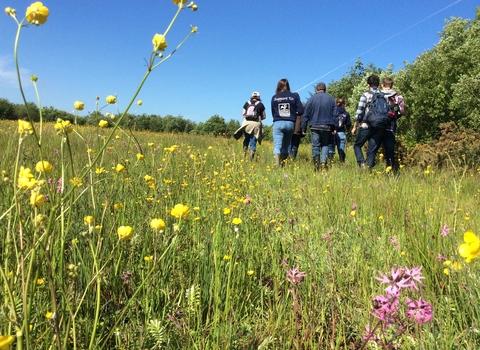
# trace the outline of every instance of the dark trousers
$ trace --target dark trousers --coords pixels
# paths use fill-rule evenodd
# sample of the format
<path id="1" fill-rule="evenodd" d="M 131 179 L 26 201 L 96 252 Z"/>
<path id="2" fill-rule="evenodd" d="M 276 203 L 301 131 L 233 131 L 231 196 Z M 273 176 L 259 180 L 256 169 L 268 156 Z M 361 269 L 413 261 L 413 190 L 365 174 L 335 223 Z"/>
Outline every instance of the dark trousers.
<path id="1" fill-rule="evenodd" d="M 383 145 L 385 150 L 386 166 L 391 166 L 392 170 L 396 170 L 396 164 L 394 151 L 395 145 L 395 132 L 394 132 L 390 130 L 385 130 L 382 139 L 383 137 Z"/>
<path id="2" fill-rule="evenodd" d="M 371 169 L 375 164 L 375 157 L 381 144 L 383 137 L 384 129 L 372 128 L 371 127 L 365 128 L 359 127 L 354 144 L 354 151 L 358 165 L 361 166 L 365 163 L 365 159 L 363 153 L 362 148 L 368 140 L 368 145 L 366 165 Z"/>

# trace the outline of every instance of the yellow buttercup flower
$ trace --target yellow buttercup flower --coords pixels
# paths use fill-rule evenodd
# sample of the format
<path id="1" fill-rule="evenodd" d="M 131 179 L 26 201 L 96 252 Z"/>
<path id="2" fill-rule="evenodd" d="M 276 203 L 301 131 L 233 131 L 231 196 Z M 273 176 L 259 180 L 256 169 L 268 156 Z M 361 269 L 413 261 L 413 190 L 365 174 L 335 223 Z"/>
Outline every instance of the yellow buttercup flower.
<path id="1" fill-rule="evenodd" d="M 73 186 L 77 187 L 81 187 L 83 184 L 83 180 L 79 179 L 81 178 L 75 177 L 69 180 L 69 181 Z"/>
<path id="2" fill-rule="evenodd" d="M 37 26 L 45 23 L 46 22 L 49 15 L 49 11 L 48 8 L 44 6 L 41 2 L 35 2 L 27 8 L 26 14 L 26 18 L 29 23 L 37 25 Z"/>
<path id="3" fill-rule="evenodd" d="M 60 118 L 58 118 L 56 124 L 54 125 L 54 129 L 58 131 L 56 132 L 59 134 L 68 134 L 72 132 L 73 130 L 73 126 L 72 126 L 70 121 L 68 120 L 64 120 Z"/>
<path id="4" fill-rule="evenodd" d="M 14 342 L 15 338 L 14 336 L 8 335 L 9 336 L 0 335 L 0 350 L 7 350 L 9 349 L 9 345 Z"/>
<path id="5" fill-rule="evenodd" d="M 121 164 L 117 164 L 115 168 L 113 169 L 118 173 L 124 172 L 126 171 L 126 167 Z"/>
<path id="6" fill-rule="evenodd" d="M 171 215 L 178 219 L 183 219 L 187 218 L 190 212 L 188 205 L 178 204 L 171 210 Z"/>
<path id="7" fill-rule="evenodd" d="M 137 159 L 140 160 L 144 160 L 144 158 L 145 158 L 143 154 L 139 153 L 137 153 L 136 156 Z"/>
<path id="8" fill-rule="evenodd" d="M 181 4 L 185 4 L 188 0 L 172 0 L 173 3 L 177 5 Z"/>
<path id="9" fill-rule="evenodd" d="M 19 188 L 24 190 L 31 189 L 36 186 L 37 182 L 34 177 L 34 176 L 31 172 L 30 168 L 25 168 L 21 166 L 19 171 L 18 180 L 18 186 Z"/>
<path id="10" fill-rule="evenodd" d="M 108 121 L 104 120 L 100 120 L 99 124 L 98 125 L 99 127 L 104 128 L 108 127 L 109 124 Z"/>
<path id="11" fill-rule="evenodd" d="M 37 172 L 42 173 L 51 171 L 53 167 L 48 161 L 39 161 L 36 165 L 35 169 L 36 169 Z"/>
<path id="12" fill-rule="evenodd" d="M 225 216 L 226 215 L 229 215 L 231 211 L 231 209 L 229 208 L 224 208 L 223 212 Z"/>
<path id="13" fill-rule="evenodd" d="M 252 270 L 248 270 L 247 273 L 247 275 L 252 276 L 254 273 L 254 271 Z"/>
<path id="14" fill-rule="evenodd" d="M 480 239 L 476 236 L 474 232 L 469 230 L 464 233 L 464 242 L 459 248 L 459 255 L 465 258 L 467 263 L 471 262 L 475 258 L 480 254 Z"/>
<path id="15" fill-rule="evenodd" d="M 98 174 L 102 174 L 104 172 L 104 168 L 102 167 L 98 168 L 96 168 L 95 173 Z"/>
<path id="16" fill-rule="evenodd" d="M 39 207 L 44 205 L 46 199 L 45 196 L 35 191 L 32 191 L 31 194 L 30 200 L 30 204 L 33 206 Z"/>
<path id="17" fill-rule="evenodd" d="M 150 227 L 155 230 L 162 232 L 164 231 L 166 226 L 165 223 L 162 219 L 157 219 L 155 218 L 150 221 Z"/>
<path id="18" fill-rule="evenodd" d="M 84 103 L 79 101 L 75 101 L 74 103 L 74 107 L 75 109 L 80 111 L 84 110 Z"/>
<path id="19" fill-rule="evenodd" d="M 32 134 L 33 132 L 33 128 L 31 124 L 31 123 L 28 122 L 20 119 L 18 121 L 18 133 L 22 136 L 24 136 L 28 134 Z"/>
<path id="20" fill-rule="evenodd" d="M 106 102 L 109 104 L 115 104 L 116 102 L 116 97 L 112 95 L 110 95 L 106 97 Z"/>
<path id="21" fill-rule="evenodd" d="M 242 220 L 239 218 L 234 218 L 232 221 L 232 222 L 234 225 L 238 225 L 242 223 Z"/>
<path id="22" fill-rule="evenodd" d="M 134 235 L 132 227 L 128 226 L 120 226 L 117 231 L 119 238 L 122 241 L 130 239 Z"/>
<path id="23" fill-rule="evenodd" d="M 147 262 L 152 260 L 153 259 L 153 255 L 149 255 L 151 256 L 145 256 L 144 258 L 145 262 L 146 260 Z"/>
<path id="24" fill-rule="evenodd" d="M 155 52 L 158 51 L 164 51 L 165 49 L 168 45 L 165 38 L 162 34 L 157 34 L 159 33 L 155 34 L 153 39 L 152 40 L 153 45 L 153 49 Z"/>
<path id="25" fill-rule="evenodd" d="M 42 285 L 45 281 L 45 279 L 44 278 L 41 278 L 37 279 L 36 285 L 37 284 L 38 285 Z"/>
<path id="26" fill-rule="evenodd" d="M 54 318 L 54 313 L 53 313 L 49 311 L 49 312 L 46 313 L 45 316 L 47 319 L 51 319 Z"/>
<path id="27" fill-rule="evenodd" d="M 87 225 L 92 225 L 94 222 L 94 217 L 92 216 L 85 216 L 84 219 L 84 224 Z"/>

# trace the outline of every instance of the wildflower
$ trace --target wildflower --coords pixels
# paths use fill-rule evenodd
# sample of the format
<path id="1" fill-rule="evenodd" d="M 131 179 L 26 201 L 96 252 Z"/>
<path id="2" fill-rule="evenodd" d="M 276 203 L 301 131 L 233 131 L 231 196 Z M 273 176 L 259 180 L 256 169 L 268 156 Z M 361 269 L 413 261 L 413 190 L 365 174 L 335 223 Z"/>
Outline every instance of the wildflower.
<path id="1" fill-rule="evenodd" d="M 245 201 L 244 199 L 244 204 L 250 204 L 252 200 L 252 198 L 251 194 L 247 194 L 246 197 Z"/>
<path id="2" fill-rule="evenodd" d="M 161 232 L 163 232 L 164 231 L 166 226 L 164 221 L 161 219 L 157 219 L 155 218 L 150 221 L 150 227 L 155 230 Z"/>
<path id="3" fill-rule="evenodd" d="M 30 122 L 29 122 L 19 119 L 18 122 L 18 132 L 22 137 L 27 135 L 28 134 L 32 134 L 33 132 L 33 128 Z"/>
<path id="4" fill-rule="evenodd" d="M 149 146 L 147 147 L 153 147 L 154 145 L 154 143 L 153 142 L 149 142 L 147 145 Z"/>
<path id="5" fill-rule="evenodd" d="M 84 109 L 84 103 L 79 101 L 75 101 L 74 104 L 74 108 L 79 111 L 85 110 Z"/>
<path id="6" fill-rule="evenodd" d="M 36 186 L 37 182 L 34 178 L 34 176 L 31 172 L 30 168 L 25 168 L 21 166 L 19 171 L 18 180 L 18 187 L 21 189 L 28 190 L 26 189 L 31 189 Z"/>
<path id="7" fill-rule="evenodd" d="M 394 247 L 394 249 L 400 249 L 400 244 L 399 246 L 398 239 L 396 237 L 392 237 L 391 236 L 390 241 Z"/>
<path id="8" fill-rule="evenodd" d="M 126 171 L 126 167 L 125 166 L 121 164 L 117 164 L 115 168 L 113 169 L 118 173 L 124 172 Z"/>
<path id="9" fill-rule="evenodd" d="M 168 45 L 165 38 L 162 34 L 157 34 L 159 33 L 155 34 L 153 39 L 152 40 L 153 45 L 153 49 L 155 52 L 160 51 L 164 51 L 165 49 Z"/>
<path id="10" fill-rule="evenodd" d="M 225 260 L 226 261 L 231 259 L 231 256 L 227 255 L 224 255 L 223 260 Z"/>
<path id="11" fill-rule="evenodd" d="M 73 126 L 72 126 L 70 121 L 68 120 L 64 120 L 60 118 L 58 118 L 55 125 L 54 124 L 54 129 L 57 130 L 57 134 L 68 134 L 72 132 L 73 130 Z"/>
<path id="12" fill-rule="evenodd" d="M 465 258 L 467 263 L 469 263 L 480 254 L 480 239 L 476 236 L 474 232 L 469 230 L 464 233 L 464 243 L 459 248 L 459 253 L 461 257 Z"/>
<path id="13" fill-rule="evenodd" d="M 49 172 L 54 167 L 47 161 L 40 161 L 36 164 L 36 168 L 35 166 L 36 171 L 40 173 Z"/>
<path id="14" fill-rule="evenodd" d="M 149 255 L 151 256 L 146 256 L 145 255 L 144 260 L 148 262 L 152 260 L 153 259 L 153 255 Z"/>
<path id="15" fill-rule="evenodd" d="M 242 222 L 243 221 L 239 218 L 234 218 L 232 221 L 233 224 L 236 225 L 240 225 Z"/>
<path id="16" fill-rule="evenodd" d="M 47 216 L 43 214 L 38 214 L 34 219 L 34 226 L 38 228 L 44 226 L 47 220 Z"/>
<path id="17" fill-rule="evenodd" d="M 143 103 L 143 101 L 141 100 L 139 100 L 135 103 L 139 106 L 141 106 Z"/>
<path id="18" fill-rule="evenodd" d="M 55 313 L 48 311 L 50 312 L 46 312 L 45 317 L 48 319 L 54 319 L 55 317 Z"/>
<path id="19" fill-rule="evenodd" d="M 247 275 L 252 276 L 254 273 L 254 271 L 252 270 L 248 270 L 247 273 Z"/>
<path id="20" fill-rule="evenodd" d="M 37 278 L 36 284 L 38 285 L 42 285 L 44 283 L 45 279 L 43 278 L 39 278 L 38 280 Z"/>
<path id="21" fill-rule="evenodd" d="M 388 276 L 379 272 L 381 277 L 373 277 L 383 283 L 389 285 L 385 288 L 385 292 L 392 295 L 397 295 L 401 289 L 406 288 L 410 286 L 409 281 L 410 283 L 410 278 L 404 278 L 406 272 L 405 268 L 399 268 L 395 270 L 392 266 L 391 272 L 391 276 Z"/>
<path id="22" fill-rule="evenodd" d="M 92 216 L 85 216 L 84 219 L 84 224 L 87 225 L 92 225 L 94 222 L 94 217 Z"/>
<path id="23" fill-rule="evenodd" d="M 137 153 L 136 156 L 137 159 L 140 160 L 144 160 L 144 158 L 145 158 L 143 154 L 139 153 Z"/>
<path id="24" fill-rule="evenodd" d="M 379 221 L 382 221 L 384 218 L 381 214 L 378 218 Z"/>
<path id="25" fill-rule="evenodd" d="M 112 95 L 110 95 L 106 97 L 106 102 L 109 104 L 115 104 L 116 102 L 116 97 Z"/>
<path id="26" fill-rule="evenodd" d="M 224 208 L 223 212 L 225 216 L 226 215 L 229 215 L 231 211 L 231 209 L 229 208 Z"/>
<path id="27" fill-rule="evenodd" d="M 33 191 L 31 192 L 30 203 L 31 205 L 37 207 L 43 206 L 46 200 L 45 196 L 35 191 Z"/>
<path id="28" fill-rule="evenodd" d="M 104 168 L 102 167 L 98 168 L 96 168 L 95 173 L 98 174 L 102 174 L 104 172 Z"/>
<path id="29" fill-rule="evenodd" d="M 16 10 L 9 7 L 5 8 L 5 10 L 6 14 L 11 16 L 15 17 L 16 13 Z"/>
<path id="30" fill-rule="evenodd" d="M 100 120 L 98 125 L 100 128 L 104 128 L 108 127 L 109 124 L 108 121 L 104 120 Z"/>
<path id="31" fill-rule="evenodd" d="M 9 349 L 9 345 L 14 342 L 15 338 L 14 336 L 8 335 L 9 336 L 0 335 L 0 350 L 7 350 Z"/>
<path id="32" fill-rule="evenodd" d="M 48 8 L 44 6 L 41 2 L 35 2 L 27 8 L 26 14 L 26 18 L 29 23 L 37 25 L 37 26 L 45 23 L 46 22 L 49 15 L 49 11 Z"/>
<path id="33" fill-rule="evenodd" d="M 422 300 L 421 295 L 418 300 L 413 300 L 407 297 L 406 296 L 407 304 L 410 310 L 407 310 L 406 314 L 413 319 L 418 324 L 426 323 L 430 321 L 433 315 L 433 307 L 429 302 Z"/>
<path id="34" fill-rule="evenodd" d="M 351 211 L 349 215 L 352 217 L 355 217 L 356 215 L 356 211 L 354 210 L 352 211 Z"/>
<path id="35" fill-rule="evenodd" d="M 447 225 L 444 225 L 443 229 L 441 233 L 441 236 L 446 237 L 448 234 L 450 230 Z"/>
<path id="36" fill-rule="evenodd" d="M 121 203 L 115 203 L 114 205 L 114 209 L 117 210 L 119 210 L 123 208 L 125 206 Z"/>
<path id="37" fill-rule="evenodd" d="M 130 239 L 134 235 L 132 227 L 128 226 L 121 226 L 117 229 L 117 233 L 118 235 L 120 240 L 123 241 Z"/>
<path id="38" fill-rule="evenodd" d="M 69 181 L 73 186 L 77 187 L 81 187 L 83 183 L 83 180 L 77 177 L 75 177 L 69 180 Z"/>
<path id="39" fill-rule="evenodd" d="M 183 219 L 187 218 L 190 212 L 188 205 L 178 204 L 171 210 L 171 215 L 178 219 Z"/>
<path id="40" fill-rule="evenodd" d="M 177 5 L 185 4 L 188 0 L 172 0 L 173 3 Z"/>
<path id="41" fill-rule="evenodd" d="M 295 267 L 288 270 L 286 276 L 286 280 L 294 284 L 300 284 L 305 276 L 308 275 L 304 272 L 300 272 L 298 269 L 298 268 Z"/>

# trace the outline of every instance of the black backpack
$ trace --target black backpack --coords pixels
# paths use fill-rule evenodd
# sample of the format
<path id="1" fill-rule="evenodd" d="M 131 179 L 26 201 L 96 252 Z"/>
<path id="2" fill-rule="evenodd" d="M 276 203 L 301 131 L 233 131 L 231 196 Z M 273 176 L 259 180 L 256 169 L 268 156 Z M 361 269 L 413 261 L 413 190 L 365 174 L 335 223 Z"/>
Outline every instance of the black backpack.
<path id="1" fill-rule="evenodd" d="M 389 114 L 389 108 L 387 100 L 384 94 L 380 91 L 372 92 L 372 96 L 370 100 L 367 105 L 368 111 L 365 117 L 365 122 L 369 124 L 373 128 L 380 128 L 385 129 L 390 127 L 392 119 Z"/>
<path id="2" fill-rule="evenodd" d="M 252 103 L 252 101 L 248 101 L 249 106 L 247 108 L 245 116 L 246 120 L 254 121 L 258 121 L 259 117 L 258 119 L 257 105 L 261 102 L 260 101 L 256 101 L 255 103 Z"/>

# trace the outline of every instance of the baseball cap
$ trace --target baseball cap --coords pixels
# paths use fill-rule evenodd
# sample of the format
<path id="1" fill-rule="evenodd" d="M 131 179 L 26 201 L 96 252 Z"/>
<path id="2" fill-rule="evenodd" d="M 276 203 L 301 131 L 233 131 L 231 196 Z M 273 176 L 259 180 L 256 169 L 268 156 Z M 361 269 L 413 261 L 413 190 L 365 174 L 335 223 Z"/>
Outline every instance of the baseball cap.
<path id="1" fill-rule="evenodd" d="M 260 95 L 259 92 L 253 92 L 251 97 L 258 97 L 259 99 Z"/>
<path id="2" fill-rule="evenodd" d="M 321 82 L 317 84 L 316 89 L 317 91 L 321 91 L 320 90 L 326 91 L 326 86 L 324 82 Z"/>

